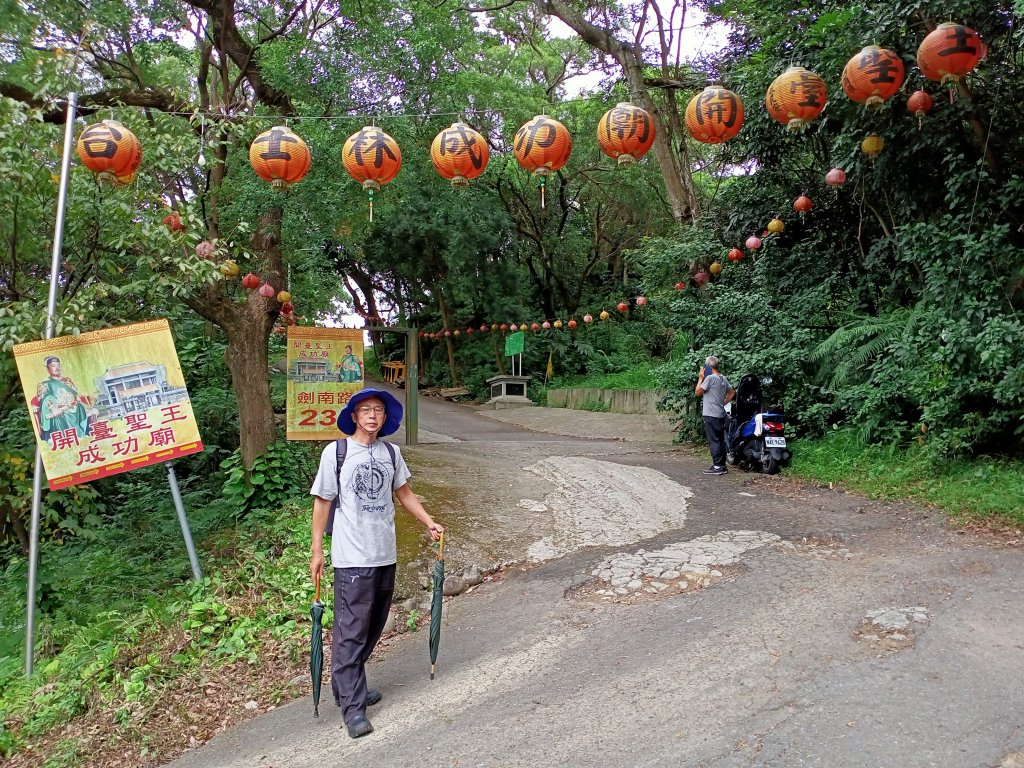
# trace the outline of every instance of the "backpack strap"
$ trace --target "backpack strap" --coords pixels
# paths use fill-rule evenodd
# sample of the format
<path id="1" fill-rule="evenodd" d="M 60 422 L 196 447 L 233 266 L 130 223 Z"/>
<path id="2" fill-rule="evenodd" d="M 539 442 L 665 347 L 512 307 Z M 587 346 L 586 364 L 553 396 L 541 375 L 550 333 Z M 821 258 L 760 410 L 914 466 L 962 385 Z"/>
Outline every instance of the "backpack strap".
<path id="1" fill-rule="evenodd" d="M 332 535 L 335 519 L 336 511 L 339 505 L 341 488 L 340 479 L 340 470 L 346 458 L 347 452 L 347 438 L 342 438 L 335 441 L 336 453 L 336 473 L 338 476 L 338 495 L 331 502 L 329 513 L 325 529 L 325 535 Z"/>

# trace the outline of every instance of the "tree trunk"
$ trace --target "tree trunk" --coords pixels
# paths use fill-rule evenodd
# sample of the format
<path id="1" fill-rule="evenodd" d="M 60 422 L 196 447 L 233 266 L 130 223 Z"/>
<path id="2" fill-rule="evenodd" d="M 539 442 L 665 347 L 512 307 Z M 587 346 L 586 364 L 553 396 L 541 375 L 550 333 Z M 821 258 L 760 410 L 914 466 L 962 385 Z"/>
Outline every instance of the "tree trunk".
<path id="1" fill-rule="evenodd" d="M 638 105 L 651 114 L 655 127 L 654 153 L 659 165 L 675 220 L 679 224 L 696 218 L 698 211 L 697 200 L 691 174 L 685 140 L 679 135 L 679 153 L 673 151 L 672 140 L 681 124 L 677 107 L 673 104 L 667 107 L 668 120 L 653 101 L 643 77 L 644 63 L 642 48 L 618 39 L 608 31 L 590 22 L 579 12 L 563 0 L 537 0 L 536 4 L 542 12 L 558 18 L 575 31 L 585 43 L 612 56 L 620 65 L 632 97 L 638 101 Z M 669 90 L 667 100 L 675 99 L 674 94 Z"/>
<path id="2" fill-rule="evenodd" d="M 243 320 L 228 330 L 228 345 L 225 357 L 231 374 L 232 384 L 238 403 L 240 427 L 240 448 L 243 465 L 247 471 L 251 469 L 257 457 L 263 454 L 277 438 L 271 398 L 268 371 L 268 330 L 260 324 L 257 317 L 255 323 Z"/>
<path id="3" fill-rule="evenodd" d="M 458 380 L 454 348 L 451 336 L 445 336 L 445 341 L 451 376 L 451 384 L 454 388 L 458 386 Z M 444 328 L 449 331 L 454 329 L 448 305 L 444 298 L 443 289 L 437 288 L 437 294 L 442 322 Z"/>

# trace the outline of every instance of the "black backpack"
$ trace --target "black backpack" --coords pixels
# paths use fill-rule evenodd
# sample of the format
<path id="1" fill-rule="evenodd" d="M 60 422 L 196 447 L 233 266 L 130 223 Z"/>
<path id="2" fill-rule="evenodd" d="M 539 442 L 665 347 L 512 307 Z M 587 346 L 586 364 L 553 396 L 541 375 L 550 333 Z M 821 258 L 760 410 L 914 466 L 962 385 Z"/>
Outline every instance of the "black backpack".
<path id="1" fill-rule="evenodd" d="M 340 475 L 340 470 L 346 458 L 347 452 L 347 438 L 343 438 L 335 441 L 336 451 L 336 471 L 339 477 L 338 484 L 338 491 L 339 495 L 332 499 L 324 535 L 331 535 L 332 533 L 341 490 Z M 394 446 L 388 442 L 381 439 L 378 441 L 384 444 L 391 459 L 394 470 L 397 471 L 397 464 L 395 450 Z"/>

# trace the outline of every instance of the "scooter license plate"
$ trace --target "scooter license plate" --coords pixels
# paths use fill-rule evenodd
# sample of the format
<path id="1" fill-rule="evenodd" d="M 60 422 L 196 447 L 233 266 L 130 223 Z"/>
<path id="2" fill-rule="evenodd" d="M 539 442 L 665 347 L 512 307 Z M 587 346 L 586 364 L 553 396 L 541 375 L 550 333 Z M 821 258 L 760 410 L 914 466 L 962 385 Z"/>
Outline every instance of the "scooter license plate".
<path id="1" fill-rule="evenodd" d="M 787 445 L 785 437 L 777 437 L 765 436 L 765 446 L 771 448 L 783 448 Z"/>

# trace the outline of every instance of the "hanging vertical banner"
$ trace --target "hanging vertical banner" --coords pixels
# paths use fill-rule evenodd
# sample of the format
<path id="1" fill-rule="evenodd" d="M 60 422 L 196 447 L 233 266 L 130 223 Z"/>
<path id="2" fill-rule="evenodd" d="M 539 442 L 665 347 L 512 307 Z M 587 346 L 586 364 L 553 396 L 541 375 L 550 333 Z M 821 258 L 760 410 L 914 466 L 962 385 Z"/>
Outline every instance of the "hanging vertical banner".
<path id="1" fill-rule="evenodd" d="M 13 348 L 20 379 L 51 491 L 203 451 L 203 447 L 167 320 L 163 319 L 98 331 L 19 344 Z"/>
<path id="2" fill-rule="evenodd" d="M 297 326 L 289 326 L 287 338 L 287 427 L 286 436 L 288 440 L 332 440 L 338 437 L 337 418 L 349 398 L 364 387 L 363 354 L 363 330 L 357 329 L 322 328 Z"/>

